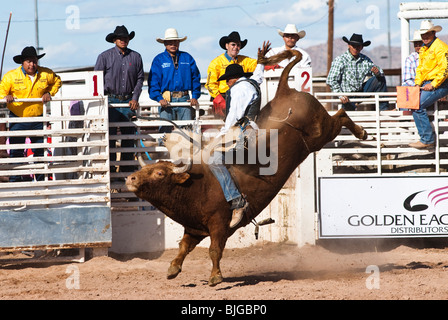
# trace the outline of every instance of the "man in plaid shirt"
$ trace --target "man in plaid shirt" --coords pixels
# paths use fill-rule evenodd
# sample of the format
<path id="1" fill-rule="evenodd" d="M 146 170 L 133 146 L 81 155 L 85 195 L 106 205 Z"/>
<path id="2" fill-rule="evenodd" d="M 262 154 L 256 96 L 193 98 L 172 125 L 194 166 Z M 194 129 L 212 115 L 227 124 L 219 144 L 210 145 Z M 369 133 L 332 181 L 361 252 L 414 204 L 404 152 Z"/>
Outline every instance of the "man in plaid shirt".
<path id="1" fill-rule="evenodd" d="M 362 34 L 353 34 L 349 40 L 345 37 L 342 38 L 348 45 L 348 50 L 340 56 L 336 57 L 331 66 L 326 82 L 331 88 L 333 92 L 349 93 L 350 92 L 387 92 L 386 80 L 384 76 L 384 72 L 378 66 L 374 65 L 370 58 L 360 53 L 363 48 L 370 45 L 370 41 L 363 42 Z M 345 110 L 350 111 L 356 110 L 356 105 L 350 101 L 349 97 L 341 94 L 340 99 Z M 380 102 L 380 110 L 390 110 L 389 102 Z"/>
<path id="2" fill-rule="evenodd" d="M 423 43 L 419 32 L 418 30 L 414 32 L 414 38 L 408 41 L 413 43 L 414 49 L 415 51 L 410 54 L 405 60 L 402 77 L 402 82 L 403 80 L 402 86 L 415 86 L 416 69 L 419 63 L 419 53 L 420 49 L 423 45 Z"/>

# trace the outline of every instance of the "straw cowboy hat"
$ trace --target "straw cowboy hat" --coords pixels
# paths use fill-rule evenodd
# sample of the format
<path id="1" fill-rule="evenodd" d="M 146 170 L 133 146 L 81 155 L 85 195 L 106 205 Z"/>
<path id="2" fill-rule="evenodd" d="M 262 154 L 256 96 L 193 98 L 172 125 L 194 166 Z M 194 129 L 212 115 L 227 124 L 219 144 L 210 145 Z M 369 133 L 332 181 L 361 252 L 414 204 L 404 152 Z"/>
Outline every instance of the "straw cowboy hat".
<path id="1" fill-rule="evenodd" d="M 106 41 L 112 43 L 114 43 L 115 39 L 119 37 L 128 37 L 130 41 L 131 40 L 134 38 L 135 34 L 135 33 L 133 30 L 130 34 L 127 29 L 124 25 L 120 26 L 117 26 L 114 31 L 113 33 L 109 33 L 106 37 Z"/>
<path id="2" fill-rule="evenodd" d="M 410 39 L 409 42 L 421 42 L 422 40 L 421 35 L 419 30 L 415 30 L 413 35 L 413 39 Z"/>
<path id="3" fill-rule="evenodd" d="M 343 39 L 343 41 L 351 45 L 361 45 L 364 47 L 366 47 L 370 45 L 371 43 L 371 41 L 366 41 L 364 42 L 362 35 L 353 33 L 349 41 L 345 36 L 341 39 Z"/>
<path id="4" fill-rule="evenodd" d="M 162 43 L 164 43 L 164 41 L 177 40 L 178 40 L 181 42 L 185 41 L 187 38 L 187 36 L 183 37 L 184 38 L 179 37 L 177 30 L 173 28 L 167 28 L 165 32 L 165 37 L 163 38 L 156 38 L 157 42 Z"/>
<path id="5" fill-rule="evenodd" d="M 241 38 L 238 32 L 234 31 L 227 36 L 222 37 L 219 42 L 220 46 L 225 50 L 226 50 L 226 44 L 230 42 L 236 42 L 234 43 L 240 42 L 241 44 L 241 49 L 243 49 L 246 45 L 248 41 L 247 39 L 243 40 L 241 40 Z"/>
<path id="6" fill-rule="evenodd" d="M 44 53 L 40 55 L 37 55 L 36 49 L 34 47 L 30 46 L 28 47 L 26 47 L 22 50 L 21 55 L 17 55 L 13 57 L 14 62 L 19 63 L 17 64 L 22 64 L 25 59 L 28 58 L 33 58 L 37 57 L 37 59 L 43 58 L 42 57 L 46 54 Z"/>
<path id="7" fill-rule="evenodd" d="M 430 20 L 423 20 L 421 23 L 419 31 L 420 34 L 424 34 L 431 31 L 439 32 L 443 29 L 442 28 L 441 26 L 434 26 L 433 22 Z"/>
<path id="8" fill-rule="evenodd" d="M 300 33 L 294 24 L 287 24 L 284 30 L 282 31 L 278 29 L 277 31 L 282 38 L 284 35 L 285 34 L 297 34 L 299 37 L 299 39 L 304 38 L 306 34 L 307 33 L 303 30 L 300 31 Z"/>
<path id="9" fill-rule="evenodd" d="M 219 81 L 231 79 L 237 79 L 243 77 L 248 77 L 252 76 L 253 73 L 245 73 L 242 66 L 238 64 L 231 64 L 226 67 L 225 72 L 222 76 L 218 78 L 218 82 Z"/>

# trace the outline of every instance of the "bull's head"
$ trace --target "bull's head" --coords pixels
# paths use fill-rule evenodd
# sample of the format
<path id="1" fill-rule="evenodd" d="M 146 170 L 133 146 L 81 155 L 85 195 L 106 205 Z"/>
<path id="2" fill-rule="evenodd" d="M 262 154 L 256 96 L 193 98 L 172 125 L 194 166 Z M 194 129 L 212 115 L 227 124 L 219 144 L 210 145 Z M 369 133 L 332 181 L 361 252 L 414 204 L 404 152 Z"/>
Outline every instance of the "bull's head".
<path id="1" fill-rule="evenodd" d="M 191 167 L 191 162 L 180 166 L 177 166 L 171 162 L 165 161 L 161 161 L 153 164 L 146 165 L 139 171 L 132 174 L 126 178 L 126 185 L 129 191 L 133 192 L 137 192 L 141 186 L 146 185 L 152 185 L 160 183 L 173 184 L 181 184 L 188 180 L 190 176 L 187 172 Z"/>

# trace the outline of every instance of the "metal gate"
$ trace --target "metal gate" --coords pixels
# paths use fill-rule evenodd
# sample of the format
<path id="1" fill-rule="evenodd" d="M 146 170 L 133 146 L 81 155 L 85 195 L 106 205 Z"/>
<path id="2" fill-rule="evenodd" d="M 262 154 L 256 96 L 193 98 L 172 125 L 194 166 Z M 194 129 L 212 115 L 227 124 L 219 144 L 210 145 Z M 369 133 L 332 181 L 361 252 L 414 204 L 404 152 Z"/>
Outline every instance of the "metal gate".
<path id="1" fill-rule="evenodd" d="M 95 95 L 98 91 L 102 92 L 102 73 L 94 72 L 84 72 L 61 76 L 63 83 L 61 90 L 46 106 L 43 117 L 17 118 L 1 118 L 0 122 L 44 122 L 43 129 L 34 131 L 1 131 L 0 136 L 43 137 L 43 143 L 25 144 L 10 144 L 0 145 L 1 150 L 26 149 L 23 158 L 0 158 L 0 175 L 6 181 L 13 176 L 19 176 L 23 178 L 21 182 L 0 182 L 0 251 L 36 250 L 51 249 L 111 247 L 111 236 L 108 126 L 107 98 Z M 32 148 L 44 148 L 44 155 L 37 157 L 31 153 Z M 24 99 L 16 101 L 32 101 L 41 99 Z"/>

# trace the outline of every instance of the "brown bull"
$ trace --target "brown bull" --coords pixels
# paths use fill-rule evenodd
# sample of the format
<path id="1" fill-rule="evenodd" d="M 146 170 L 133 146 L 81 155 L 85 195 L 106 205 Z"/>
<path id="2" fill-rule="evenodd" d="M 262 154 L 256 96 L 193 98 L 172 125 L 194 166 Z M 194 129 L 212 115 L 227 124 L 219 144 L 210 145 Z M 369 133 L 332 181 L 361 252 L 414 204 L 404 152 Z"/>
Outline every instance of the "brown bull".
<path id="1" fill-rule="evenodd" d="M 167 275 L 169 279 L 176 277 L 180 272 L 185 258 L 204 237 L 210 236 L 211 241 L 209 254 L 213 264 L 209 283 L 212 287 L 223 281 L 219 263 L 227 240 L 237 229 L 250 223 L 271 201 L 275 197 L 297 166 L 311 153 L 319 150 L 339 134 L 342 126 L 347 127 L 358 139 L 365 139 L 367 135 L 363 128 L 357 125 L 348 117 L 342 108 L 334 116 L 330 116 L 324 108 L 312 95 L 291 89 L 288 84 L 288 75 L 291 69 L 302 58 L 298 51 L 287 51 L 286 55 L 297 57 L 284 70 L 280 78 L 275 98 L 261 110 L 257 123 L 260 129 L 266 129 L 268 133 L 277 130 L 278 138 L 277 152 L 278 166 L 277 171 L 270 175 L 259 175 L 259 165 L 232 165 L 230 170 L 241 192 L 248 196 L 249 207 L 237 228 L 228 228 L 231 217 L 230 207 L 225 199 L 219 184 L 205 162 L 186 167 L 179 167 L 170 162 L 163 161 L 143 167 L 141 170 L 129 176 L 126 182 L 127 187 L 139 197 L 149 202 L 169 217 L 184 226 L 184 235 L 180 243 L 178 254 L 171 263 Z M 273 63 L 273 57 L 261 63 Z M 264 138 L 270 141 L 267 133 Z M 285 59 L 285 52 L 280 58 Z"/>

